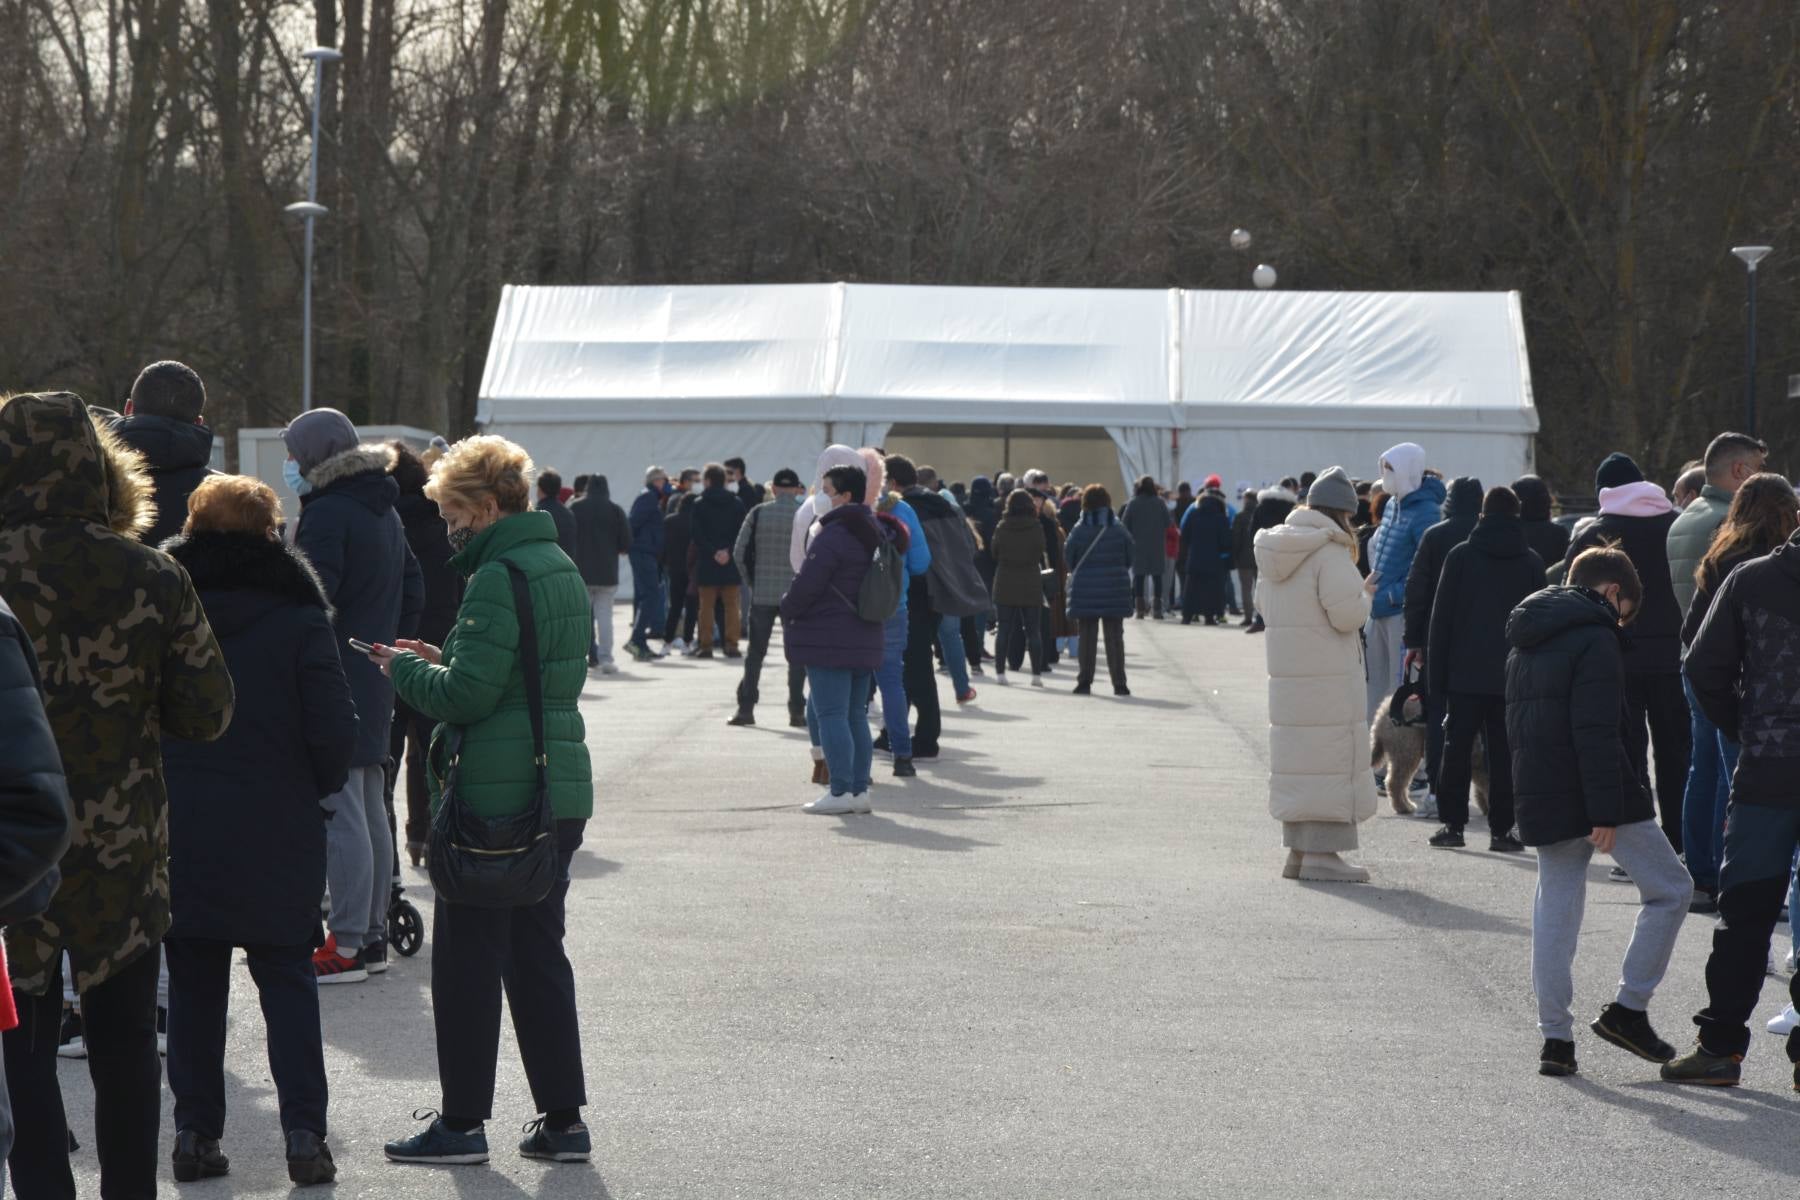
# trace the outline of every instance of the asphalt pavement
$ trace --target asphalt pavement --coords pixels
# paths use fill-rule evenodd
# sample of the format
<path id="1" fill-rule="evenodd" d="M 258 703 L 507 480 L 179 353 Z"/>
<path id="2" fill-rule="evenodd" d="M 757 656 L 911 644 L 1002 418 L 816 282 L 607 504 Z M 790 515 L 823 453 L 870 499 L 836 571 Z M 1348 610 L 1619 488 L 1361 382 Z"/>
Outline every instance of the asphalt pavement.
<path id="1" fill-rule="evenodd" d="M 805 732 L 787 729 L 777 655 L 755 729 L 727 728 L 741 663 L 674 659 L 591 678 L 585 702 L 598 806 L 573 871 L 567 942 L 577 973 L 595 1162 L 557 1167 L 518 1158 L 518 1127 L 534 1115 L 510 1028 L 504 1033 L 490 1166 L 429 1169 L 386 1164 L 381 1143 L 413 1130 L 412 1110 L 438 1106 L 429 988 L 431 944 L 381 977 L 322 993 L 339 1196 L 496 1198 L 619 1197 L 1621 1197 L 1790 1194 L 1800 1167 L 1800 1105 L 1780 1043 L 1759 1028 L 1785 1002 L 1784 980 L 1768 981 L 1741 1090 L 1677 1089 L 1657 1081 L 1655 1067 L 1579 1033 L 1580 1077 L 1541 1079 L 1528 961 L 1533 858 L 1426 848 L 1432 825 L 1384 813 L 1363 827 L 1369 886 L 1284 882 L 1277 826 L 1266 814 L 1266 692 L 1261 640 L 1238 631 L 1132 620 L 1126 638 L 1133 697 L 1073 696 L 1071 659 L 1040 690 L 979 677 L 976 703 L 946 713 L 943 757 L 909 781 L 891 779 L 879 754 L 872 816 L 820 819 L 798 810 L 814 794 Z M 289 1195 L 254 989 L 236 971 L 229 1055 L 231 1176 L 180 1188 L 196 1198 Z M 1581 1022 L 1611 998 L 1636 899 L 1595 860 L 1577 981 Z M 1672 1043 L 1690 1042 L 1712 922 L 1691 916 L 1651 1018 Z M 63 1064 L 82 1196 L 98 1196 L 90 1086 L 81 1063 Z M 429 915 L 429 883 L 409 867 L 410 892 Z"/>

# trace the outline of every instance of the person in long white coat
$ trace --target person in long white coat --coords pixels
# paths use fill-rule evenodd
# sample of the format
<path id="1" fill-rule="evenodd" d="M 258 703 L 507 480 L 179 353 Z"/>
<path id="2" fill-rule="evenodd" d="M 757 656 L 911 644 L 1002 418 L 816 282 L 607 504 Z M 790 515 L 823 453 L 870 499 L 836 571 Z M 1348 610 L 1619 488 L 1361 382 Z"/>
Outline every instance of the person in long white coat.
<path id="1" fill-rule="evenodd" d="M 1368 870 L 1341 857 L 1358 846 L 1357 825 L 1375 814 L 1378 800 L 1369 766 L 1364 663 L 1359 633 L 1370 612 L 1371 596 L 1357 568 L 1358 541 L 1350 524 L 1358 503 L 1353 483 L 1341 467 L 1332 467 L 1317 477 L 1305 506 L 1294 509 L 1283 525 L 1258 531 L 1253 542 L 1258 574 L 1256 609 L 1267 624 L 1266 650 L 1269 678 L 1270 814 L 1281 823 L 1287 856 L 1283 877 L 1318 881 L 1367 882 Z"/>

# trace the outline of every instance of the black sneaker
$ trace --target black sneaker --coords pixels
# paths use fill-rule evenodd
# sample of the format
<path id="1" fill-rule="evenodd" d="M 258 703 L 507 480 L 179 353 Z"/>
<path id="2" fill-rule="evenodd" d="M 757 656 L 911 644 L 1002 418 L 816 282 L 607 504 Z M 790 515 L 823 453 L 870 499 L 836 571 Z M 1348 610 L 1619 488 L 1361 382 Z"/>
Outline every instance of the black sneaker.
<path id="1" fill-rule="evenodd" d="M 1113 689 L 1113 695 L 1120 697 L 1128 697 L 1132 694 L 1127 686 L 1120 686 Z"/>
<path id="2" fill-rule="evenodd" d="M 727 649 L 723 651 L 723 657 L 730 660 L 742 659 L 744 655 L 741 651 L 733 649 Z"/>
<path id="3" fill-rule="evenodd" d="M 697 659 L 710 660 L 714 658 L 714 651 L 709 648 L 703 648 L 695 653 L 693 657 Z"/>
<path id="4" fill-rule="evenodd" d="M 315 1132 L 304 1130 L 295 1130 L 286 1135 L 286 1159 L 290 1180 L 297 1185 L 304 1186 L 335 1182 L 336 1167 L 324 1138 Z"/>
<path id="5" fill-rule="evenodd" d="M 873 740 L 872 747 L 873 751 L 886 752 L 890 751 L 890 743 L 887 731 L 885 729 Z"/>
<path id="6" fill-rule="evenodd" d="M 741 708 L 727 722 L 729 726 L 739 727 L 754 726 L 756 722 L 752 710 Z"/>
<path id="7" fill-rule="evenodd" d="M 896 756 L 893 765 L 893 776 L 898 777 L 916 777 L 917 771 L 910 756 Z"/>
<path id="8" fill-rule="evenodd" d="M 389 966 L 388 944 L 386 939 L 378 939 L 363 947 L 361 953 L 367 973 L 371 975 L 385 973 Z"/>
<path id="9" fill-rule="evenodd" d="M 1590 1025 L 1594 1033 L 1603 1039 L 1648 1061 L 1667 1064 L 1676 1057 L 1676 1050 L 1657 1035 L 1648 1021 L 1646 1012 L 1627 1008 L 1617 1003 L 1610 1003 L 1604 1006 L 1600 1014 Z"/>
<path id="10" fill-rule="evenodd" d="M 1084 683 L 1077 683 L 1072 690 L 1072 694 L 1079 695 L 1087 695 L 1091 694 L 1091 685 Z"/>
<path id="11" fill-rule="evenodd" d="M 915 743 L 911 757 L 913 759 L 936 760 L 941 752 L 937 746 L 925 747 Z"/>
<path id="12" fill-rule="evenodd" d="M 435 1165 L 478 1165 L 488 1162 L 488 1147 L 484 1129 L 481 1125 L 467 1132 L 453 1132 L 434 1110 L 416 1110 L 414 1120 L 431 1120 L 425 1130 L 408 1138 L 385 1143 L 384 1152 L 389 1161 Z"/>
<path id="13" fill-rule="evenodd" d="M 556 1162 L 588 1162 L 591 1156 L 591 1142 L 588 1128 L 582 1122 L 560 1130 L 548 1128 L 544 1118 L 539 1118 L 525 1124 L 522 1131 L 529 1135 L 520 1143 L 519 1150 L 523 1157 Z"/>
<path id="14" fill-rule="evenodd" d="M 1509 832 L 1490 836 L 1489 850 L 1493 852 L 1512 853 L 1522 853 L 1525 848 L 1522 842 Z"/>
<path id="15" fill-rule="evenodd" d="M 1660 1070 L 1660 1077 L 1666 1082 L 1718 1087 L 1734 1087 L 1740 1084 L 1742 1055 L 1714 1055 L 1697 1040 L 1694 1049 L 1687 1055 L 1664 1063 Z"/>
<path id="16" fill-rule="evenodd" d="M 1689 908 L 1689 913 L 1700 915 L 1718 915 L 1719 909 L 1716 892 L 1696 886 Z"/>
<path id="17" fill-rule="evenodd" d="M 1575 1075 L 1578 1071 L 1574 1042 L 1556 1039 L 1546 1039 L 1540 1054 L 1539 1075 L 1563 1077 Z"/>
<path id="18" fill-rule="evenodd" d="M 205 1137 L 194 1130 L 178 1130 L 172 1157 L 174 1178 L 178 1182 L 194 1182 L 204 1178 L 222 1177 L 229 1174 L 229 1160 L 221 1153 L 218 1140 Z"/>
<path id="19" fill-rule="evenodd" d="M 83 1033 L 83 1024 L 80 1012 L 72 1007 L 64 1010 L 57 1051 L 57 1057 L 69 1059 L 86 1059 L 87 1053 Z"/>
<path id="20" fill-rule="evenodd" d="M 807 723 L 804 711 L 790 711 L 789 716 L 789 728 L 807 728 Z"/>
<path id="21" fill-rule="evenodd" d="M 1462 830 L 1445 825 L 1429 838 L 1428 845 L 1437 848 L 1463 848 L 1466 844 Z"/>

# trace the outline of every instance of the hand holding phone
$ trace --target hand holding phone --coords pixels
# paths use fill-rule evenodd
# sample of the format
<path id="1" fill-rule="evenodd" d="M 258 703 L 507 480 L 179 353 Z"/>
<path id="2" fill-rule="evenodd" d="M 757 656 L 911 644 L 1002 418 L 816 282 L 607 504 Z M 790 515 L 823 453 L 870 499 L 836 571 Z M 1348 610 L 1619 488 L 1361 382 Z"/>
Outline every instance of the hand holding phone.
<path id="1" fill-rule="evenodd" d="M 348 638 L 347 643 L 351 648 L 359 653 L 366 655 L 373 655 L 375 647 L 370 644 L 355 638 Z"/>

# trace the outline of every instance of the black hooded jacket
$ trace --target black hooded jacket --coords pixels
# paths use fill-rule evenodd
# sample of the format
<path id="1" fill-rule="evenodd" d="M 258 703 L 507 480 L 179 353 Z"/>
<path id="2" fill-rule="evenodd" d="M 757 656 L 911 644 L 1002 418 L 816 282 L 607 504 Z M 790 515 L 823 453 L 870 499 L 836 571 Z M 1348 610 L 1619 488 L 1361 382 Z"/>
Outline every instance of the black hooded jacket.
<path id="1" fill-rule="evenodd" d="M 1672 511 L 1652 516 L 1634 516 L 1604 513 L 1581 523 L 1565 555 L 1565 568 L 1584 550 L 1616 541 L 1632 562 L 1643 586 L 1643 601 L 1630 629 L 1630 644 L 1625 657 L 1626 672 L 1633 674 L 1677 674 L 1681 669 L 1681 608 L 1674 592 L 1667 549 L 1667 536 L 1676 514 Z"/>
<path id="2" fill-rule="evenodd" d="M 1527 542 L 1548 568 L 1563 561 L 1570 539 L 1570 530 L 1552 520 L 1553 496 L 1543 480 L 1535 476 L 1525 476 L 1513 482 L 1512 489 L 1520 500 L 1522 521 Z"/>
<path id="3" fill-rule="evenodd" d="M 1718 591 L 1685 659 L 1684 668 L 1702 712 L 1727 736 L 1742 746 L 1731 789 L 1731 803 L 1800 808 L 1800 794 L 1792 785 L 1800 764 L 1800 609 L 1800 533 L 1769 555 L 1738 565 Z"/>
<path id="4" fill-rule="evenodd" d="M 1516 605 L 1545 586 L 1545 564 L 1527 544 L 1519 517 L 1489 516 L 1481 518 L 1465 543 L 1452 548 L 1446 560 L 1431 613 L 1427 653 L 1428 691 L 1435 695 L 1463 694 L 1498 696 L 1505 695 L 1506 621 Z"/>
<path id="5" fill-rule="evenodd" d="M 611 500 L 608 479 L 602 475 L 594 475 L 589 478 L 586 492 L 568 507 L 576 522 L 577 532 L 575 560 L 587 585 L 597 587 L 615 587 L 619 584 L 619 557 L 630 552 L 631 536 L 628 520 L 622 508 Z"/>
<path id="6" fill-rule="evenodd" d="M 154 485 L 154 497 L 157 513 L 154 525 L 140 538 L 145 545 L 158 546 L 181 531 L 187 516 L 187 500 L 203 479 L 215 473 L 210 467 L 213 433 L 207 426 L 160 416 L 139 414 L 118 419 L 110 427 L 124 442 L 144 456 Z"/>
<path id="7" fill-rule="evenodd" d="M 1518 836 L 1526 845 L 1541 846 L 1586 836 L 1597 826 L 1613 827 L 1653 819 L 1654 807 L 1629 765 L 1623 743 L 1624 667 L 1617 613 L 1603 597 L 1582 587 L 1551 587 L 1535 593 L 1514 609 L 1507 621 L 1506 720 L 1512 759 Z"/>
<path id="8" fill-rule="evenodd" d="M 1459 477 L 1451 482 L 1443 510 L 1443 519 L 1426 530 L 1422 536 L 1408 573 L 1403 604 L 1403 642 L 1408 649 L 1425 649 L 1430 635 L 1432 610 L 1440 578 L 1451 550 L 1468 539 L 1479 518 L 1483 495 L 1482 482 L 1470 477 Z"/>

